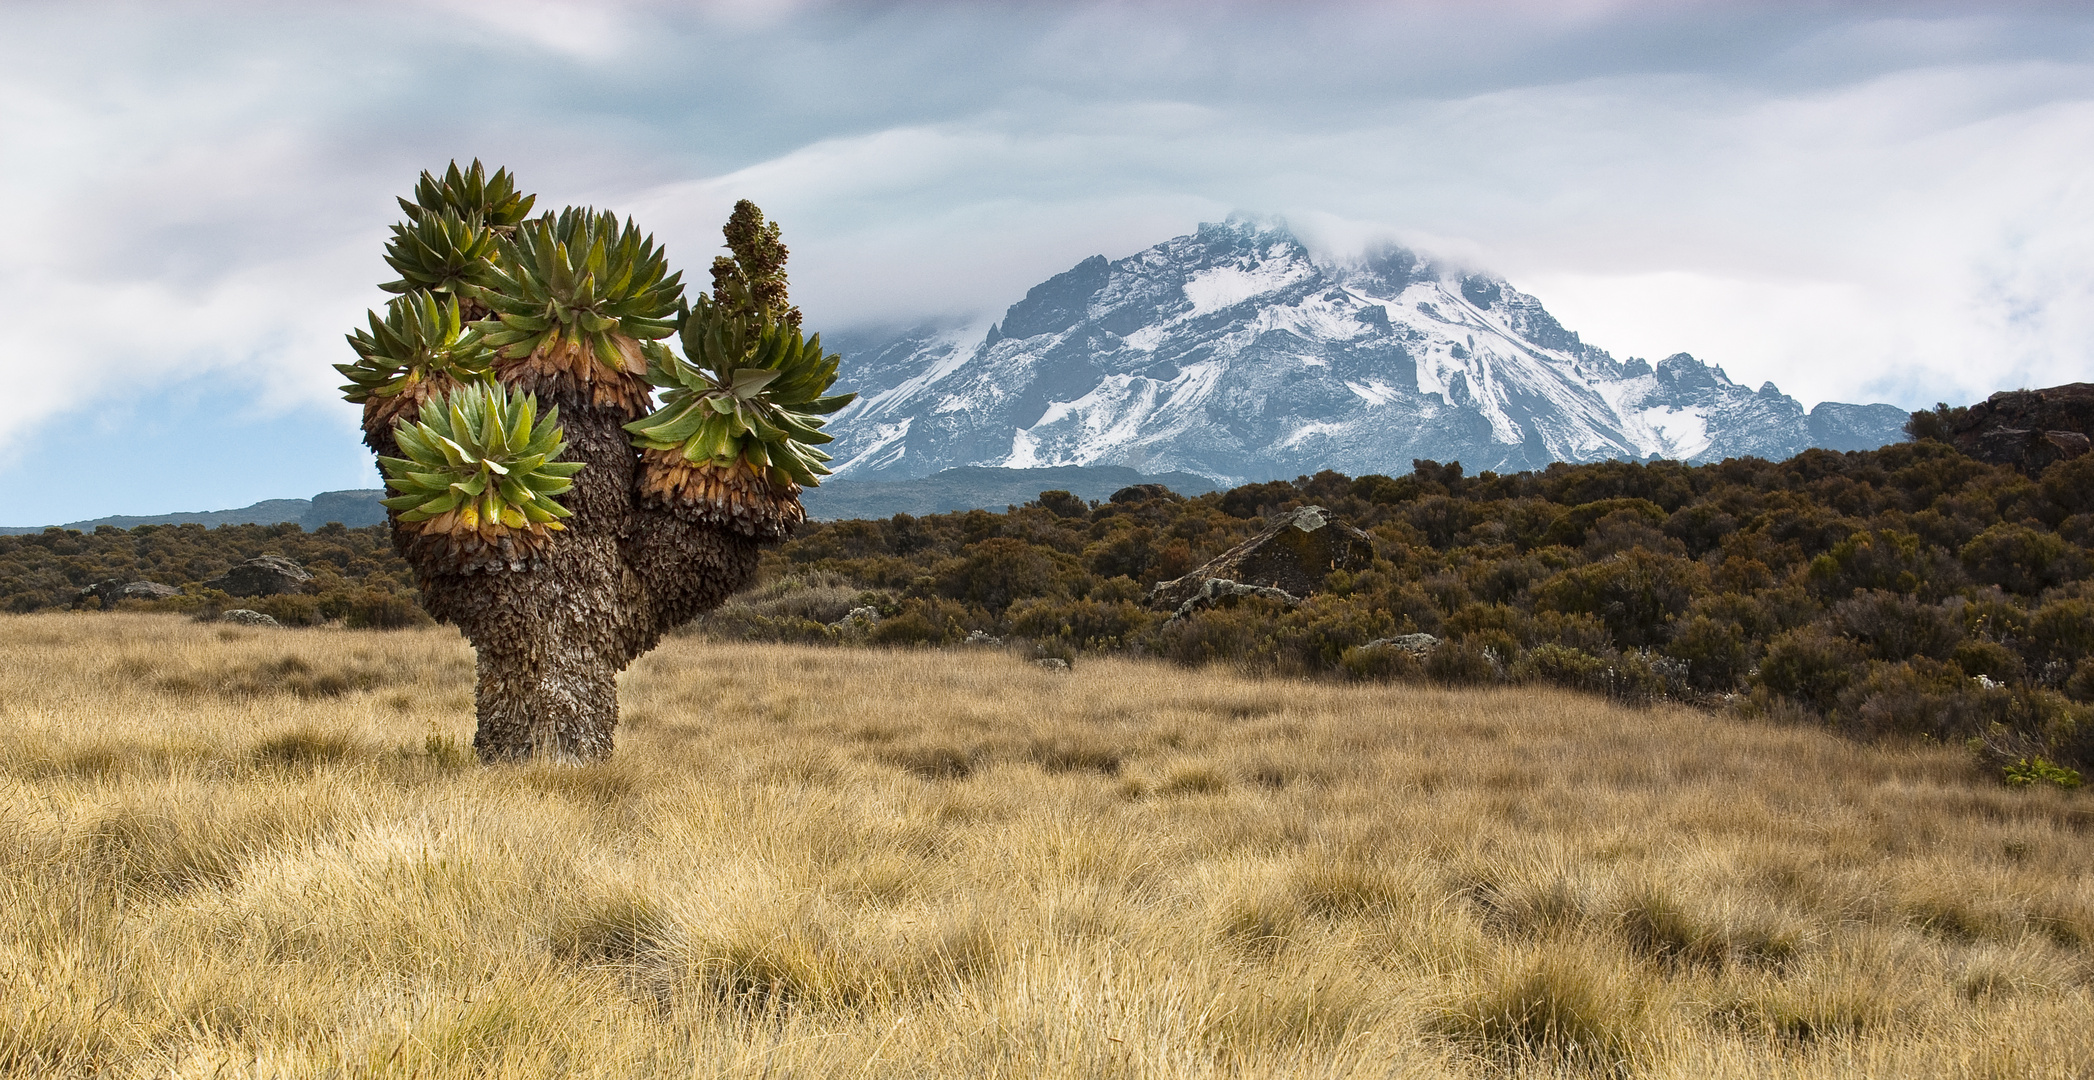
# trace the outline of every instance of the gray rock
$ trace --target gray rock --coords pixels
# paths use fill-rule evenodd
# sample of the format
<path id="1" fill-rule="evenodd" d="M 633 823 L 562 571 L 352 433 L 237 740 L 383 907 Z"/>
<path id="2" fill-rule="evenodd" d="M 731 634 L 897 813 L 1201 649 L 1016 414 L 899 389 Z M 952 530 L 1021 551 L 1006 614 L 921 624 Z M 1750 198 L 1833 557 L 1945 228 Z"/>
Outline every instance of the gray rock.
<path id="1" fill-rule="evenodd" d="M 1053 657 L 1034 660 L 1034 666 L 1051 672 L 1066 673 L 1071 670 L 1070 664 L 1065 660 Z"/>
<path id="2" fill-rule="evenodd" d="M 1299 598 L 1281 589 L 1242 583 L 1224 578 L 1210 578 L 1201 582 L 1197 590 L 1181 603 L 1172 616 L 1173 621 L 1203 609 L 1227 603 L 1243 597 L 1254 597 L 1279 601 L 1291 605 L 1299 602 Z"/>
<path id="3" fill-rule="evenodd" d="M 312 591 L 312 576 L 296 563 L 283 555 L 264 555 L 244 562 L 234 567 L 225 574 L 204 583 L 207 587 L 221 590 L 235 597 L 263 596 Z"/>
<path id="4" fill-rule="evenodd" d="M 842 618 L 826 625 L 843 639 L 851 641 L 864 641 L 881 620 L 880 611 L 875 607 L 868 605 L 853 608 Z"/>
<path id="5" fill-rule="evenodd" d="M 1362 646 L 1367 649 L 1384 648 L 1393 648 L 1421 657 L 1429 653 L 1441 643 L 1441 639 L 1426 633 L 1415 633 L 1388 638 L 1375 639 Z"/>
<path id="6" fill-rule="evenodd" d="M 221 621 L 246 626 L 273 628 L 280 628 L 280 623 L 269 615 L 249 609 L 231 609 L 222 614 Z"/>
<path id="7" fill-rule="evenodd" d="M 1157 584 L 1147 598 L 1152 607 L 1185 610 L 1184 605 L 1204 597 L 1204 605 L 1222 596 L 1205 590 L 1208 582 L 1221 579 L 1232 585 L 1263 587 L 1286 593 L 1290 602 L 1318 592 L 1335 569 L 1361 570 L 1372 564 L 1373 546 L 1367 534 L 1332 517 L 1323 506 L 1303 506 L 1270 527 L 1182 577 Z M 1227 596 L 1248 595 L 1240 591 L 1230 591 Z"/>
<path id="8" fill-rule="evenodd" d="M 179 595 L 180 589 L 165 584 L 140 580 L 128 582 L 113 577 L 80 589 L 76 595 L 76 603 L 91 597 L 99 598 L 104 606 L 113 606 L 117 601 L 126 599 L 149 600 L 160 600 Z"/>
<path id="9" fill-rule="evenodd" d="M 1004 639 L 977 629 L 970 632 L 967 638 L 960 643 L 967 645 L 977 645 L 1000 646 L 1004 643 Z"/>

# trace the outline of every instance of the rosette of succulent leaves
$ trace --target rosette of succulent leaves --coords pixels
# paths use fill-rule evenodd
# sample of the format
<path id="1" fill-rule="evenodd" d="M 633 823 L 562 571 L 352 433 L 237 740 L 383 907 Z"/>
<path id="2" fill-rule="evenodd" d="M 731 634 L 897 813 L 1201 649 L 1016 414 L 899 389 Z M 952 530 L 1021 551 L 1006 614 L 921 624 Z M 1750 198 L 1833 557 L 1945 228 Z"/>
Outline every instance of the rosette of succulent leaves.
<path id="1" fill-rule="evenodd" d="M 836 378 L 840 356 L 823 352 L 819 336 L 803 337 L 797 325 L 772 316 L 772 306 L 753 303 L 745 283 L 731 279 L 721 283 L 722 298 L 701 297 L 678 312 L 680 356 L 665 348 L 648 349 L 647 378 L 663 391 L 661 407 L 645 419 L 625 425 L 643 454 L 642 493 L 686 517 L 735 527 L 749 535 L 779 536 L 805 518 L 796 497 L 802 488 L 816 486 L 830 456 L 815 447 L 833 440 L 822 429 L 828 417 L 857 398 L 855 393 L 827 395 Z"/>
<path id="2" fill-rule="evenodd" d="M 674 333 L 673 315 L 682 291 L 680 272 L 668 273 L 663 249 L 628 219 L 621 225 L 615 212 L 570 208 L 520 223 L 511 236 L 497 237 L 495 257 L 468 292 L 493 314 L 475 326 L 497 355 L 496 370 L 502 381 L 542 392 L 567 392 L 594 405 L 622 410 L 629 418 L 644 415 L 650 402 L 643 345 Z"/>
<path id="3" fill-rule="evenodd" d="M 554 499 L 568 491 L 584 463 L 559 460 L 566 446 L 556 406 L 539 415 L 536 397 L 488 380 L 452 389 L 423 408 L 419 420 L 399 423 L 393 432 L 402 456 L 378 459 L 392 496 L 381 501 L 404 527 L 424 538 L 445 543 L 460 562 L 485 550 L 502 561 L 514 561 L 538 549 L 572 512 Z"/>
<path id="4" fill-rule="evenodd" d="M 487 313 L 472 291 L 493 269 L 498 237 L 512 231 L 527 216 L 537 197 L 519 193 L 506 168 L 489 175 L 477 159 L 466 169 L 453 162 L 442 176 L 423 171 L 412 199 L 398 200 L 409 221 L 394 225 L 384 258 L 399 278 L 380 287 L 400 296 L 388 304 L 384 315 L 369 313 L 369 330 L 348 335 L 358 361 L 334 366 L 350 381 L 341 389 L 348 401 L 364 405 L 365 440 L 382 456 L 395 453 L 390 426 L 400 420 L 414 420 L 423 402 L 485 375 L 494 357 L 470 327 Z"/>
<path id="5" fill-rule="evenodd" d="M 385 253 L 387 263 L 401 278 L 379 286 L 390 293 L 407 293 L 422 290 L 460 298 L 464 320 L 469 323 L 488 314 L 471 293 L 471 287 L 483 283 L 494 258 L 498 238 L 510 235 L 528 216 L 537 196 L 519 193 L 507 169 L 497 169 L 490 177 L 477 159 L 463 171 L 454 160 L 441 178 L 425 170 L 415 188 L 414 199 L 397 199 L 408 220 L 394 225 Z"/>
<path id="6" fill-rule="evenodd" d="M 355 363 L 333 365 L 349 382 L 340 388 L 348 401 L 364 405 L 363 423 L 368 436 L 385 432 L 398 420 L 413 420 L 424 402 L 487 375 L 494 355 L 474 334 L 466 330 L 457 296 L 417 290 L 390 302 L 383 317 L 376 312 L 368 312 L 369 330 L 357 330 L 347 338 L 358 358 Z"/>

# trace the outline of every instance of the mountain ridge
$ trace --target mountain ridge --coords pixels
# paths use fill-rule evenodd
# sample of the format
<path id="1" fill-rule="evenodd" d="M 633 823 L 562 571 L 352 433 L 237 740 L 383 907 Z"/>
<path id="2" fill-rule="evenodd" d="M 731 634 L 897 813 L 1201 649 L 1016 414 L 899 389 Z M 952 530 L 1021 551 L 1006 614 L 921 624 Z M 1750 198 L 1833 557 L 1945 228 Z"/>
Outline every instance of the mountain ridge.
<path id="1" fill-rule="evenodd" d="M 0 527 L 0 535 L 34 534 L 52 527 L 89 532 L 102 525 L 126 529 L 147 525 L 199 524 L 208 527 L 247 524 L 273 525 L 296 521 L 308 533 L 334 521 L 355 528 L 385 523 L 385 509 L 378 503 L 385 493 L 378 489 L 348 489 L 320 493 L 309 499 L 270 499 L 235 509 L 144 515 L 113 515 L 56 525 Z"/>
<path id="2" fill-rule="evenodd" d="M 1822 404 L 1809 411 L 1769 383 L 1754 391 L 1683 352 L 1657 362 L 1618 360 L 1560 324 L 1537 299 L 1488 274 L 1456 272 L 1395 246 L 1342 266 L 1317 262 L 1282 223 L 1237 215 L 1114 261 L 1095 255 L 1033 287 L 978 339 L 972 330 L 923 325 L 884 334 L 846 335 L 849 378 L 862 397 L 832 421 L 837 476 L 862 480 L 914 478 L 958 466 L 1122 465 L 1144 471 L 1197 473 L 1223 484 L 1294 476 L 1328 468 L 1350 473 L 1403 471 L 1414 458 L 1461 461 L 1478 470 L 1515 471 L 1562 461 L 1667 458 L 1698 462 L 1745 455 L 1781 459 L 1807 448 L 1868 449 L 1901 439 L 1906 412 L 1891 405 Z"/>

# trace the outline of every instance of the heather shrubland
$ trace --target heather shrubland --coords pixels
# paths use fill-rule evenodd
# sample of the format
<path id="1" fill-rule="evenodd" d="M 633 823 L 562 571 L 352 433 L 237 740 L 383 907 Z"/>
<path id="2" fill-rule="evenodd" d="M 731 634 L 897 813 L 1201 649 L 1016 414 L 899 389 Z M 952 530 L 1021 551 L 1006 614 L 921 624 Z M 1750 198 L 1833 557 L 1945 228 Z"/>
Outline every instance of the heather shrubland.
<path id="1" fill-rule="evenodd" d="M 2094 454 L 2054 464 L 2035 479 L 1925 439 L 1855 454 L 1813 450 L 1781 463 L 1741 458 L 1695 468 L 1665 461 L 1558 465 L 1535 473 L 1467 475 L 1457 463 L 1418 462 L 1406 476 L 1320 474 L 1185 499 L 1156 487 L 1128 488 L 1096 506 L 1058 491 L 1007 511 L 810 523 L 766 557 L 758 584 L 694 626 L 711 640 L 889 647 L 944 647 L 997 639 L 1041 657 L 1137 656 L 1283 676 L 1460 686 L 1551 685 L 1633 702 L 1671 700 L 1738 714 L 1821 724 L 1856 736 L 1924 739 L 1978 748 L 1999 769 L 2027 762 L 2084 770 L 2094 755 Z M 290 527 L 0 537 L 0 578 L 16 611 L 71 603 L 78 586 L 121 571 L 190 587 L 185 596 L 139 607 L 224 607 L 194 583 L 233 559 L 201 554 L 223 532 L 240 552 L 274 550 L 323 563 L 323 595 L 272 597 L 254 605 L 290 623 L 382 623 L 365 612 L 403 605 L 411 577 L 372 529 L 306 537 Z M 1377 556 L 1367 569 L 1334 573 L 1322 592 L 1294 603 L 1249 597 L 1176 618 L 1143 602 L 1153 584 L 1180 576 L 1309 503 L 1370 533 Z M 1399 655 L 1374 643 L 1417 632 L 1442 639 L 1429 654 Z"/>
<path id="2" fill-rule="evenodd" d="M 1635 701 L 1671 699 L 1748 715 L 1801 719 L 1857 735 L 1914 737 L 1977 747 L 2003 765 L 2029 758 L 2082 767 L 2094 761 L 2094 530 L 2083 492 L 2094 489 L 2094 456 L 2053 465 L 2038 481 L 1924 440 L 1862 453 L 1811 451 L 1780 464 L 1745 458 L 1697 468 L 1666 462 L 1559 465 L 1538 473 L 1466 476 L 1459 465 L 1419 461 L 1411 475 L 1349 478 L 1332 472 L 1186 499 L 1155 488 L 1131 488 L 1094 507 L 1056 492 L 1008 511 L 816 524 L 766 558 L 768 585 L 699 624 L 719 639 L 941 645 L 989 636 L 1023 641 L 1045 656 L 1132 654 L 1281 675 L 1472 685 L 1542 683 Z M 1316 503 L 1373 535 L 1377 558 L 1368 570 L 1334 572 L 1324 592 L 1295 603 L 1252 597 L 1178 617 L 1141 603 L 1149 588 L 1222 553 L 1294 508 Z M 814 589 L 880 616 L 873 629 L 785 610 L 797 588 Z M 1373 643 L 1421 631 L 1443 639 L 1428 655 L 1397 656 Z"/>

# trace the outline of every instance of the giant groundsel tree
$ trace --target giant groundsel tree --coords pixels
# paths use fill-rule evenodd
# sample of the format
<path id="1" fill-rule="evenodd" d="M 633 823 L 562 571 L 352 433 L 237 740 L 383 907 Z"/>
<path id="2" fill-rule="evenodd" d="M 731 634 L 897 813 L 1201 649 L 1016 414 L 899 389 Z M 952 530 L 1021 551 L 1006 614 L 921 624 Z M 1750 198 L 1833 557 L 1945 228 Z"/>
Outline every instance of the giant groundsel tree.
<path id="1" fill-rule="evenodd" d="M 825 474 L 822 425 L 854 395 L 829 395 L 839 360 L 800 332 L 800 312 L 788 303 L 779 227 L 743 200 L 725 226 L 730 254 L 714 261 L 712 295 L 688 300 L 660 245 L 614 213 L 574 207 L 538 216 L 505 169 L 490 174 L 478 163 L 422 176 L 384 253 L 397 278 L 381 287 L 399 295 L 348 338 L 358 359 L 340 366 L 347 400 L 362 405 L 364 434 L 385 475 L 394 545 L 416 569 L 424 606 L 461 628 L 478 652 L 476 750 L 484 761 L 545 756 L 584 761 L 609 754 L 617 719 L 615 676 L 670 629 L 715 606 L 752 576 L 760 545 L 784 539 L 805 518 L 797 494 Z"/>

